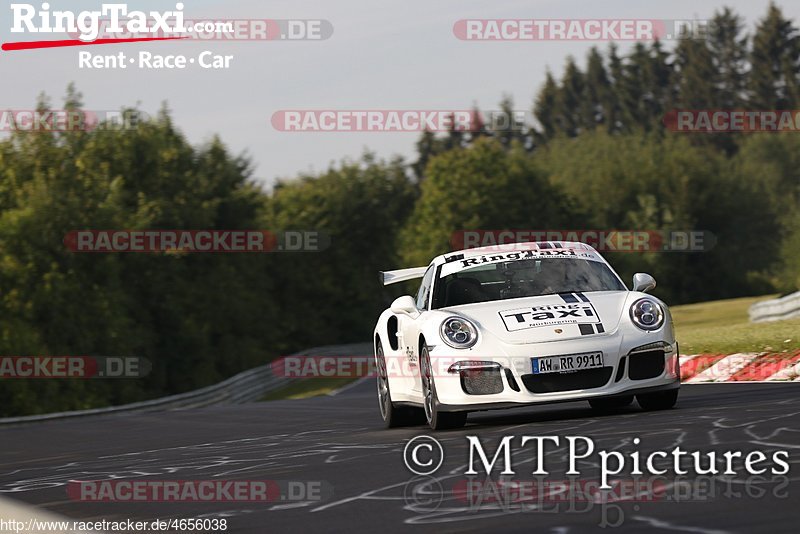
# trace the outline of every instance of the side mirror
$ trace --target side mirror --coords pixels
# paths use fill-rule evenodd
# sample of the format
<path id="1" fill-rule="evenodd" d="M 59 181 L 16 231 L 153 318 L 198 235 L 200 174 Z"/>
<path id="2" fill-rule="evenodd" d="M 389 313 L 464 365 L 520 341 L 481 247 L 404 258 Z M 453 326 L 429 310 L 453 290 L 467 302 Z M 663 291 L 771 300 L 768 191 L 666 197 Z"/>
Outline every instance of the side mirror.
<path id="1" fill-rule="evenodd" d="M 641 292 L 648 292 L 656 287 L 656 282 L 654 278 L 650 275 L 646 273 L 636 273 L 633 277 L 633 290 Z"/>
<path id="2" fill-rule="evenodd" d="M 415 301 L 413 297 L 406 295 L 397 298 L 391 305 L 391 309 L 392 313 L 414 316 L 418 315 L 419 311 L 417 310 Z"/>

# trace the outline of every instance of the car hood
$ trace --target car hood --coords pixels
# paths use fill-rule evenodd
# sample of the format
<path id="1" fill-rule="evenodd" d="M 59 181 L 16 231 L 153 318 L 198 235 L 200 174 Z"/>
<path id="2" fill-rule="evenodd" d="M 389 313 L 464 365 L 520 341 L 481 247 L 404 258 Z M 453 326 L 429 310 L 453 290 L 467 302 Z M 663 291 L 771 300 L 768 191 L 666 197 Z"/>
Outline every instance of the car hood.
<path id="1" fill-rule="evenodd" d="M 505 343 L 522 344 L 552 341 L 560 341 L 594 335 L 607 335 L 616 329 L 625 310 L 629 291 L 603 291 L 602 292 L 568 293 L 511 299 L 451 307 L 450 310 L 474 321 L 484 333 L 489 333 Z"/>

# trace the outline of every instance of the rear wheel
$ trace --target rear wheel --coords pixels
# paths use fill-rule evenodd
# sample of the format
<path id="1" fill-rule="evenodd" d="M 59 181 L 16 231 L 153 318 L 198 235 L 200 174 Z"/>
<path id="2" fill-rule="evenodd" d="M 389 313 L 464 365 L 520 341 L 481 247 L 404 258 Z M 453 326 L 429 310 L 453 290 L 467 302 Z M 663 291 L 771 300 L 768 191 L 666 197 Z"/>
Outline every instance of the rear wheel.
<path id="1" fill-rule="evenodd" d="M 626 407 L 632 404 L 634 399 L 634 395 L 627 395 L 629 396 L 612 397 L 591 399 L 589 402 L 590 406 L 595 410 L 600 411 L 608 411 Z"/>
<path id="2" fill-rule="evenodd" d="M 388 374 L 382 345 L 379 340 L 376 345 L 377 385 L 378 397 L 380 412 L 386 427 L 391 428 L 420 424 L 424 421 L 420 409 L 416 408 L 395 405 L 391 400 L 391 396 L 389 387 Z"/>
<path id="3" fill-rule="evenodd" d="M 651 411 L 654 410 L 664 410 L 673 408 L 677 400 L 679 391 L 677 388 L 669 391 L 637 395 L 637 400 L 640 406 L 645 410 Z"/>
<path id="4" fill-rule="evenodd" d="M 467 416 L 467 412 L 443 412 L 439 410 L 438 400 L 436 394 L 435 383 L 433 375 L 429 352 L 427 347 L 423 345 L 420 357 L 420 366 L 425 417 L 428 424 L 432 429 L 437 430 L 451 429 L 463 427 L 466 422 Z"/>

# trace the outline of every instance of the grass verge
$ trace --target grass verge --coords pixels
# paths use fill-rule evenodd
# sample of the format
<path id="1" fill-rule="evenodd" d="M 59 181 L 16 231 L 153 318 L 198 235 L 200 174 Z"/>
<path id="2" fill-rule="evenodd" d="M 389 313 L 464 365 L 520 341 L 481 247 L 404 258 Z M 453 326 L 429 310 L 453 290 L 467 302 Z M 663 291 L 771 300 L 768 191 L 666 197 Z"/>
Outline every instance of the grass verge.
<path id="1" fill-rule="evenodd" d="M 336 390 L 356 380 L 352 378 L 307 378 L 296 380 L 285 386 L 269 392 L 260 400 L 267 401 L 289 399 L 301 399 L 324 395 Z"/>
<path id="2" fill-rule="evenodd" d="M 748 307 L 756 302 L 777 297 L 777 295 L 741 298 L 675 306 L 671 308 L 681 354 L 715 353 L 726 354 L 742 352 L 787 352 L 800 349 L 800 318 L 787 320 L 761 323 L 749 323 Z"/>

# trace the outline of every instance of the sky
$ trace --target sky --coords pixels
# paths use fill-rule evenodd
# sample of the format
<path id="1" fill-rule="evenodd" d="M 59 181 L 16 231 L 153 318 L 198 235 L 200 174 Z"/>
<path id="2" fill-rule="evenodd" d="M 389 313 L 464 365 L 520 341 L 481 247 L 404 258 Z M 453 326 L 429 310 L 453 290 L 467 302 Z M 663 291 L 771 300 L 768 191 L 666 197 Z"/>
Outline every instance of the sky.
<path id="1" fill-rule="evenodd" d="M 233 57 L 230 68 L 217 70 L 190 68 L 179 70 L 92 70 L 78 67 L 78 48 L 69 48 L 0 52 L 0 109 L 31 109 L 41 91 L 51 96 L 57 109 L 68 83 L 74 82 L 83 96 L 86 109 L 111 110 L 133 105 L 152 115 L 166 102 L 176 124 L 193 144 L 207 141 L 216 133 L 234 154 L 246 154 L 253 162 L 256 179 L 266 185 L 304 173 L 320 172 L 344 159 L 358 159 L 367 149 L 386 159 L 399 154 L 412 161 L 418 133 L 284 132 L 276 130 L 269 121 L 276 111 L 298 109 L 466 109 L 475 105 L 484 110 L 496 109 L 503 95 L 512 96 L 516 109 L 529 110 L 548 68 L 559 76 L 567 56 L 572 55 L 582 64 L 591 45 L 606 49 L 608 41 L 468 42 L 455 38 L 452 25 L 459 19 L 479 18 L 566 19 L 707 19 L 725 5 L 744 17 L 748 31 L 767 12 L 768 0 L 729 0 L 723 3 L 694 0 L 649 1 L 533 0 L 408 0 L 398 1 L 334 0 L 183 0 L 186 18 L 261 19 L 325 19 L 333 25 L 333 36 L 322 41 L 166 42 L 95 46 L 90 51 L 104 54 L 148 52 L 194 56 L 205 50 Z M 2 42 L 60 37 L 11 34 L 11 1 L 0 13 Z M 128 0 L 130 10 L 171 10 L 177 1 Z M 98 9 L 103 0 L 50 1 L 51 9 Z M 800 21 L 800 2 L 785 0 L 777 2 L 787 17 Z M 623 53 L 631 44 L 622 41 L 619 46 Z M 39 9 L 43 2 L 29 2 Z"/>

